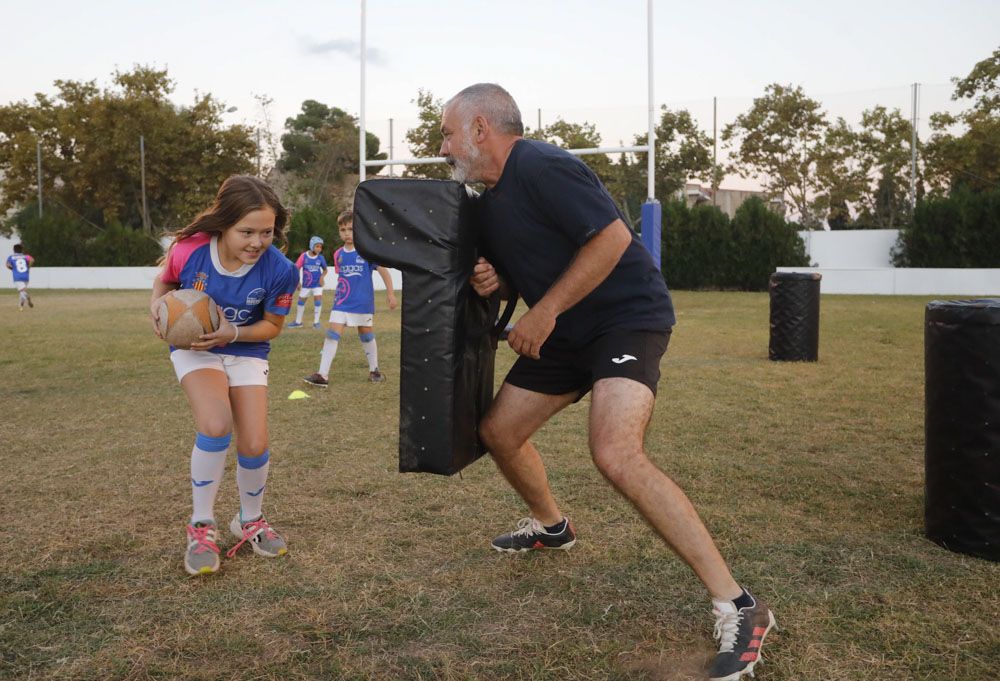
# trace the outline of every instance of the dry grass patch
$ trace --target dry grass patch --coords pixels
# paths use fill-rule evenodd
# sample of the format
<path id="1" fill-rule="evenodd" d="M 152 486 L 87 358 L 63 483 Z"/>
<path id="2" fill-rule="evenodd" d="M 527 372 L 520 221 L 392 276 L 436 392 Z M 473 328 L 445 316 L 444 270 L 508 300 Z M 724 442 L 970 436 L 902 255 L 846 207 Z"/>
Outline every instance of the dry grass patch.
<path id="1" fill-rule="evenodd" d="M 346 333 L 326 391 L 301 383 L 317 367 L 323 334 L 309 328 L 284 331 L 272 354 L 270 420 L 273 461 L 265 509 L 291 543 L 288 559 L 267 561 L 244 551 L 210 579 L 188 579 L 181 566 L 193 424 L 163 347 L 145 322 L 146 292 L 35 292 L 36 309 L 17 314 L 13 297 L 0 310 L 0 396 L 3 406 L 0 492 L 5 550 L 0 553 L 0 678 L 77 679 L 613 679 L 676 680 L 701 678 L 711 652 L 709 604 L 697 582 L 600 478 L 586 454 L 586 400 L 560 414 L 536 437 L 561 504 L 573 517 L 582 541 L 572 552 L 511 558 L 488 550 L 489 538 L 512 527 L 524 508 L 489 461 L 480 461 L 455 478 L 397 474 L 399 312 L 381 309 L 375 320 L 385 384 L 370 385 L 360 343 Z M 767 361 L 766 294 L 677 293 L 679 323 L 663 366 L 664 377 L 648 440 L 651 456 L 689 492 L 738 576 L 771 602 L 780 624 L 757 674 L 761 680 L 991 679 L 1000 653 L 1000 566 L 942 550 L 922 537 L 923 469 L 923 298 L 823 297 L 819 364 L 780 364 Z M 216 505 L 219 519 L 227 522 L 238 505 L 232 462 Z M 501 348 L 498 370 L 508 368 L 514 356 Z M 295 388 L 308 391 L 308 400 L 284 399 Z"/>

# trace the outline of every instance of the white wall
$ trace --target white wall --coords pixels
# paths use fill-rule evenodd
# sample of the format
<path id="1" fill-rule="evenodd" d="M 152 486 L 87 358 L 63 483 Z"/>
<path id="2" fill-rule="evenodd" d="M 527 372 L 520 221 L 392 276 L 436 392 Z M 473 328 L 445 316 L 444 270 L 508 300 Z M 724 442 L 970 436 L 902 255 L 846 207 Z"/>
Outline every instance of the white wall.
<path id="1" fill-rule="evenodd" d="M 31 268 L 30 277 L 30 287 L 37 289 L 49 288 L 56 289 L 150 289 L 159 268 L 155 267 L 49 267 L 40 266 Z M 0 237 L 0 288 L 14 288 L 11 274 L 3 265 L 9 255 L 13 253 L 13 245 L 20 242 L 16 234 L 12 237 Z M 395 290 L 401 290 L 401 273 L 397 270 L 389 269 Z M 336 289 L 337 277 L 331 272 L 325 283 L 325 289 L 332 290 Z M 376 290 L 384 290 L 385 286 L 380 276 L 373 273 L 373 282 Z"/>
<path id="2" fill-rule="evenodd" d="M 0 266 L 6 262 L 7 257 L 13 253 L 13 245 L 19 243 L 19 239 L 15 233 L 13 238 L 0 236 Z"/>
<path id="3" fill-rule="evenodd" d="M 898 230 L 876 230 L 799 231 L 799 235 L 803 240 L 811 263 L 823 268 L 892 268 L 890 252 L 898 237 Z"/>
<path id="4" fill-rule="evenodd" d="M 844 294 L 1000 296 L 1000 269 L 895 269 L 891 267 L 890 251 L 896 240 L 897 230 L 800 231 L 812 262 L 819 264 L 817 268 L 779 267 L 778 271 L 820 272 L 823 276 L 821 293 Z M 118 267 L 96 268 L 39 266 L 31 269 L 31 288 L 80 289 L 149 289 L 158 270 L 154 267 Z M 4 262 L 18 240 L 0 237 L 0 262 Z M 13 289 L 12 277 L 5 268 L 0 270 L 0 288 Z M 398 291 L 403 287 L 399 270 L 390 270 L 394 286 Z M 332 291 L 336 286 L 336 276 L 328 276 L 325 288 Z M 376 290 L 384 289 L 381 278 L 375 273 L 373 280 Z"/>
<path id="5" fill-rule="evenodd" d="M 30 288 L 38 289 L 151 289 L 153 281 L 160 268 L 154 267 L 33 267 L 30 272 Z M 1 273 L 0 288 L 13 288 L 13 282 L 9 271 L 4 268 L 5 276 Z M 401 273 L 397 270 L 389 269 L 395 290 L 401 290 Z M 337 277 L 332 274 L 326 278 L 325 289 L 332 290 L 336 289 Z M 376 272 L 372 277 L 376 290 L 384 290 L 385 287 L 381 278 Z"/>
<path id="6" fill-rule="evenodd" d="M 968 269 L 892 268 L 891 251 L 898 237 L 898 230 L 839 230 L 835 231 L 799 231 L 808 255 L 815 268 L 790 267 L 777 267 L 778 272 L 817 272 L 822 274 L 821 292 L 840 294 L 984 296 L 1000 296 L 1000 269 Z"/>
<path id="7" fill-rule="evenodd" d="M 929 295 L 991 297 L 1000 296 L 1000 269 L 943 269 L 921 268 L 822 268 L 778 267 L 779 272 L 817 272 L 822 275 L 821 294 Z"/>

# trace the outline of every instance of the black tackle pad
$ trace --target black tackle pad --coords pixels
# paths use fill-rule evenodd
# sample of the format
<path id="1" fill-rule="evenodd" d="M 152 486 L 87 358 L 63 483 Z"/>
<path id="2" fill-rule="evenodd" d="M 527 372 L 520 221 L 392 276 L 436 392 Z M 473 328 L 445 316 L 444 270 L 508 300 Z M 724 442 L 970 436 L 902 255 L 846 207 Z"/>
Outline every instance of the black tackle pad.
<path id="1" fill-rule="evenodd" d="M 472 199 L 464 185 L 453 181 L 402 179 L 371 179 L 358 185 L 354 203 L 354 245 L 363 257 L 377 264 L 396 268 L 402 271 L 403 293 L 401 346 L 399 472 L 427 472 L 451 476 L 486 453 L 478 437 L 478 425 L 493 399 L 494 363 L 498 335 L 513 311 L 514 303 L 509 303 L 500 323 L 496 323 L 500 300 L 480 298 L 467 282 L 477 259 L 477 233 Z"/>

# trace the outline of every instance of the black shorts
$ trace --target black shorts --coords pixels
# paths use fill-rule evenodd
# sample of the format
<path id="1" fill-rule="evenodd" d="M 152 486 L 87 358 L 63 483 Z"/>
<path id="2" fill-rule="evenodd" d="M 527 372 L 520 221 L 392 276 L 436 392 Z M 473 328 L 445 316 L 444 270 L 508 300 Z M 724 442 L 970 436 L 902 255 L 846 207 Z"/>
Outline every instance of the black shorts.
<path id="1" fill-rule="evenodd" d="M 655 396 L 660 375 L 659 363 L 668 346 L 671 331 L 642 331 L 630 330 L 609 332 L 599 337 L 583 348 L 573 349 L 555 342 L 546 342 L 542 347 L 539 360 L 520 356 L 504 380 L 517 387 L 539 393 L 557 395 L 578 392 L 577 401 L 591 390 L 594 383 L 602 378 L 619 377 L 634 380 L 647 386 Z"/>

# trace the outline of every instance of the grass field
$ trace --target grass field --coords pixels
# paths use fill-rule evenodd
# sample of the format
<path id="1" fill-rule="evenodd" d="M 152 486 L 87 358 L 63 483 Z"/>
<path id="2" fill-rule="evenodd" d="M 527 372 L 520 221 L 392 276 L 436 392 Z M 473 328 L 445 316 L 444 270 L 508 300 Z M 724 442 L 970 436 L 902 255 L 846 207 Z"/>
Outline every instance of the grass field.
<path id="1" fill-rule="evenodd" d="M 572 552 L 510 557 L 489 550 L 489 538 L 512 527 L 525 510 L 488 459 L 453 478 L 396 473 L 399 313 L 383 310 L 375 317 L 385 384 L 369 384 L 359 342 L 345 335 L 327 392 L 301 383 L 317 366 L 323 333 L 312 329 L 285 330 L 272 351 L 270 420 L 272 464 L 265 509 L 291 545 L 288 557 L 270 562 L 243 551 L 211 578 L 190 579 L 183 570 L 184 523 L 190 510 L 188 460 L 195 429 L 162 344 L 152 336 L 146 318 L 147 292 L 34 291 L 35 309 L 18 314 L 13 290 L 0 301 L 0 507 L 4 523 L 0 556 L 0 677 L 32 679 L 698 679 L 712 653 L 710 605 L 698 582 L 603 481 L 586 452 L 586 400 L 557 416 L 536 438 L 561 505 L 573 518 L 581 540 Z M 762 681 L 914 679 L 975 681 L 995 678 L 1000 660 L 1000 565 L 948 552 L 923 538 L 923 310 L 926 299 L 824 296 L 818 364 L 767 362 L 768 304 L 767 294 L 675 293 L 678 318 L 647 443 L 652 457 L 688 491 L 739 579 L 769 601 L 779 621 L 756 676 Z M 232 458 L 216 509 L 218 518 L 229 519 L 238 504 Z M 514 355 L 502 346 L 497 371 L 507 369 Z M 284 399 L 301 387 L 312 396 L 305 401 Z"/>

